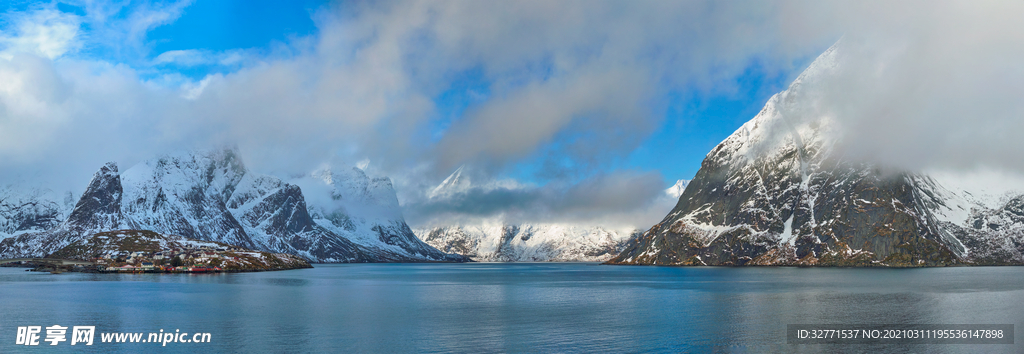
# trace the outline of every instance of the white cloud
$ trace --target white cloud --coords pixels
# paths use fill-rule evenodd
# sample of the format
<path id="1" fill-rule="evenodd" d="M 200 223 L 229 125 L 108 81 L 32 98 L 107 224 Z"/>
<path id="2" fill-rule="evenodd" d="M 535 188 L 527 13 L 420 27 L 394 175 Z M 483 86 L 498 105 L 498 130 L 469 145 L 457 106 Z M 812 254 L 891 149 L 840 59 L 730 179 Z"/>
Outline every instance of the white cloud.
<path id="1" fill-rule="evenodd" d="M 172 50 L 162 53 L 155 58 L 154 57 L 153 63 L 157 65 L 164 64 L 175 64 L 183 66 L 192 66 L 204 64 L 208 64 L 215 61 L 208 52 L 197 50 Z"/>
<path id="2" fill-rule="evenodd" d="M 189 100 L 194 100 L 198 98 L 203 92 L 208 84 L 214 79 L 219 78 L 219 76 L 208 76 L 203 79 L 198 82 L 198 83 L 190 81 L 186 82 L 182 84 L 182 91 L 183 89 L 182 97 Z"/>
<path id="3" fill-rule="evenodd" d="M 229 50 L 221 52 L 217 52 L 205 50 L 199 50 L 190 49 L 186 50 L 172 50 L 164 52 L 156 56 L 152 61 L 152 65 L 158 66 L 163 65 L 173 65 L 181 67 L 191 67 L 203 65 L 230 66 L 236 66 L 244 63 L 246 58 L 255 56 L 242 50 Z"/>
<path id="4" fill-rule="evenodd" d="M 38 9 L 25 13 L 8 15 L 6 19 L 9 24 L 5 30 L 0 33 L 0 57 L 9 60 L 17 53 L 37 55 L 50 59 L 54 59 L 78 48 L 81 44 L 78 40 L 80 21 L 77 16 L 63 13 L 54 9 Z"/>
<path id="5" fill-rule="evenodd" d="M 502 164 L 523 159 L 541 147 L 554 141 L 559 133 L 570 129 L 593 136 L 574 145 L 575 158 L 588 158 L 603 150 L 618 150 L 627 151 L 655 127 L 652 120 L 656 120 L 649 103 L 651 81 L 644 71 L 607 70 L 528 84 L 503 97 L 498 97 L 470 110 L 463 119 L 453 124 L 438 144 L 436 155 L 440 162 L 439 167 L 447 169 L 468 162 L 487 164 Z"/>
<path id="6" fill-rule="evenodd" d="M 416 228 L 448 225 L 454 223 L 480 224 L 495 220 L 500 220 L 511 223 L 569 222 L 582 225 L 630 229 L 637 227 L 646 227 L 661 220 L 677 199 L 663 194 L 662 177 L 656 173 L 640 173 L 625 171 L 596 175 L 574 184 L 552 183 L 542 186 L 523 184 L 513 180 L 499 180 L 471 181 L 471 175 L 481 175 L 463 167 L 458 186 L 451 186 L 439 193 L 434 192 L 408 199 L 403 203 L 407 221 Z"/>
<path id="7" fill-rule="evenodd" d="M 994 169 L 1024 175 L 1024 159 L 1019 158 L 1019 152 L 1024 150 L 1024 140 L 1016 135 L 1024 130 L 1024 68 L 1018 59 L 1024 56 L 1024 25 L 1015 14 L 1024 13 L 1024 2 L 905 2 L 851 3 L 841 7 L 848 32 L 839 48 L 838 70 L 835 75 L 821 78 L 815 88 L 815 101 L 803 106 L 814 108 L 793 116 L 814 119 L 823 115 L 835 118 L 843 125 L 841 146 L 848 156 L 904 170 L 921 171 L 937 169 L 958 170 Z"/>

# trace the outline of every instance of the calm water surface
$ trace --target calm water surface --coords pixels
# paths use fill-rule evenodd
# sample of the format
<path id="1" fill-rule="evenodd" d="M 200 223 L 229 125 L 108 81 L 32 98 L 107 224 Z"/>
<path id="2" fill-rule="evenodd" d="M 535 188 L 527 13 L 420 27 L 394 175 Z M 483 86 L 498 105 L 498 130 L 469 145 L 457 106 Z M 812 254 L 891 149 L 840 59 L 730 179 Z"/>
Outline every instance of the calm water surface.
<path id="1" fill-rule="evenodd" d="M 476 264 L 386 264 L 318 265 L 313 269 L 257 273 L 204 275 L 145 274 L 135 275 L 25 272 L 23 268 L 0 268 L 0 352 L 298 352 L 699 352 L 1024 352 L 1020 328 L 1024 325 L 1024 267 L 897 269 L 696 268 L 606 266 L 586 263 L 554 264 Z M 786 323 L 1016 324 L 1016 345 L 909 345 L 904 347 L 853 345 L 786 345 Z M 160 331 L 211 332 L 213 342 L 206 344 L 101 344 L 98 333 L 93 347 L 67 345 L 28 347 L 14 345 L 17 326 L 95 325 L 97 332 L 155 332 Z"/>

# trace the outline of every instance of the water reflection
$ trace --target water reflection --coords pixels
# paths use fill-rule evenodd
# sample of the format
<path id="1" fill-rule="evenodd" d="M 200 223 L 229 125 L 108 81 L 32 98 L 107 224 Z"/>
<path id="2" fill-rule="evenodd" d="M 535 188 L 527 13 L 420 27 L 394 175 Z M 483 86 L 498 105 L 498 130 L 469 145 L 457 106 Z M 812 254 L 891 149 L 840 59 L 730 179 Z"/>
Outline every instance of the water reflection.
<path id="1" fill-rule="evenodd" d="M 542 264 L 453 264 L 319 265 L 313 269 L 276 272 L 228 274 L 48 274 L 25 272 L 17 268 L 0 268 L 0 338 L 10 337 L 18 325 L 96 325 L 99 332 L 148 332 L 162 330 L 213 333 L 213 343 L 198 345 L 170 344 L 159 349 L 170 352 L 501 352 L 699 352 L 712 351 L 767 352 L 977 352 L 1018 352 L 1021 346 L 916 346 L 908 348 L 877 346 L 790 346 L 785 343 L 785 325 L 799 323 L 1016 323 L 1024 317 L 1024 273 L 1013 267 L 908 269 L 690 268 L 630 267 L 548 263 Z M 74 347 L 75 352 L 134 352 L 154 350 L 153 344 L 100 344 L 87 348 Z M 17 352 L 11 341 L 0 341 L 0 353 Z"/>

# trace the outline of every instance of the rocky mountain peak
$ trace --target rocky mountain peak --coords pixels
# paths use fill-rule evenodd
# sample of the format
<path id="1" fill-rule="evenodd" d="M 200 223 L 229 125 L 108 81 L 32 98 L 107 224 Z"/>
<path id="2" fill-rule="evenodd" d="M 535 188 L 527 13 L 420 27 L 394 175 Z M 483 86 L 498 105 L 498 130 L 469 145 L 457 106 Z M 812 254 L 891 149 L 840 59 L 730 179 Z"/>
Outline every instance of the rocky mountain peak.
<path id="1" fill-rule="evenodd" d="M 122 186 L 117 164 L 113 162 L 108 162 L 96 172 L 85 191 L 69 215 L 65 224 L 74 227 L 96 227 L 101 228 L 117 226 L 124 221 L 120 210 L 123 192 Z"/>
<path id="2" fill-rule="evenodd" d="M 619 264 L 700 265 L 808 265 L 912 266 L 963 264 L 1013 264 L 1024 262 L 1019 247 L 1004 247 L 1006 239 L 1022 239 L 1022 235 L 1005 230 L 1017 230 L 1008 210 L 977 213 L 974 225 L 992 225 L 996 227 L 966 227 L 963 220 L 950 221 L 948 216 L 957 214 L 950 205 L 962 210 L 960 198 L 928 177 L 909 172 L 885 171 L 868 162 L 848 160 L 833 151 L 834 139 L 841 128 L 815 107 L 819 80 L 835 73 L 839 43 L 820 56 L 785 91 L 771 97 L 760 112 L 707 154 L 697 174 L 683 191 L 676 206 L 660 223 L 629 243 L 624 251 L 609 262 Z"/>

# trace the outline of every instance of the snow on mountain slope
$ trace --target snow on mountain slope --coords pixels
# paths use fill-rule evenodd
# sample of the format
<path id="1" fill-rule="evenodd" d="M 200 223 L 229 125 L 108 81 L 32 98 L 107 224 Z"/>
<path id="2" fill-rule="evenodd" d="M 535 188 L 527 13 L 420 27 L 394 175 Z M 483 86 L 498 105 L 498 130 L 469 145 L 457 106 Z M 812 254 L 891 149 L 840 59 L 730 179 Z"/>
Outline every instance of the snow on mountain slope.
<path id="1" fill-rule="evenodd" d="M 108 163 L 97 171 L 83 194 L 65 220 L 53 228 L 44 231 L 23 233 L 0 241 L 0 258 L 31 257 L 42 256 L 61 248 L 84 237 L 101 231 L 131 228 L 136 225 L 121 212 L 121 204 L 123 193 L 116 164 Z"/>
<path id="2" fill-rule="evenodd" d="M 838 43 L 820 56 L 785 91 L 770 98 L 761 112 L 734 132 L 707 155 L 694 179 L 684 189 L 675 208 L 659 223 L 639 237 L 631 240 L 623 252 L 608 262 L 615 264 L 697 265 L 821 265 L 844 266 L 911 266 L 965 264 L 1019 264 L 1024 262 L 1016 199 L 1008 198 L 993 209 L 955 186 L 945 186 L 930 176 L 882 168 L 867 162 L 849 160 L 834 146 L 843 128 L 816 108 L 816 82 L 837 70 Z"/>
<path id="3" fill-rule="evenodd" d="M 342 168 L 324 166 L 309 175 L 291 180 L 295 184 L 301 186 L 308 196 L 309 205 L 308 209 L 311 217 L 317 225 L 346 238 L 382 257 L 393 257 L 442 261 L 465 261 L 463 257 L 447 254 L 421 241 L 405 223 L 393 185 L 389 178 L 370 178 L 360 169 L 352 167 Z"/>
<path id="4" fill-rule="evenodd" d="M 70 191 L 63 193 L 58 193 L 48 188 L 26 184 L 10 184 L 5 186 L 0 186 L 0 240 L 23 233 L 43 231 L 54 228 L 60 224 L 68 215 L 74 206 L 76 199 Z"/>
<path id="5" fill-rule="evenodd" d="M 680 179 L 675 184 L 664 191 L 666 195 L 670 196 L 670 197 L 678 199 L 682 194 L 686 187 L 690 181 L 686 180 Z"/>
<path id="6" fill-rule="evenodd" d="M 626 240 L 640 230 L 616 230 L 600 226 L 551 223 L 510 223 L 505 221 L 502 215 L 472 222 L 460 222 L 449 225 L 436 225 L 416 230 L 416 234 L 428 244 L 443 251 L 465 255 L 476 261 L 497 262 L 578 261 L 604 261 L 618 253 L 625 244 Z M 484 186 L 473 185 L 461 166 L 427 195 L 434 201 L 448 200 L 459 197 L 475 188 L 487 189 L 492 188 L 512 189 L 521 187 L 510 181 L 493 182 Z"/>
<path id="7" fill-rule="evenodd" d="M 604 261 L 617 254 L 628 239 L 633 234 L 596 227 L 587 227 L 557 224 L 520 224 L 491 223 L 479 225 L 462 225 L 441 227 L 419 230 L 418 234 L 429 244 L 445 252 L 453 252 L 467 256 L 476 261 L 493 262 L 583 261 Z"/>
<path id="8" fill-rule="evenodd" d="M 142 162 L 125 171 L 121 177 L 124 192 L 123 211 L 138 223 L 138 228 L 183 236 L 187 238 L 215 241 L 255 249 L 256 245 L 226 207 L 225 202 L 247 172 L 234 151 L 228 149 L 202 152 L 183 152 Z"/>
<path id="9" fill-rule="evenodd" d="M 311 214 L 302 188 L 275 177 L 248 172 L 235 149 L 180 152 L 140 163 L 119 175 L 116 164 L 108 164 L 98 172 L 72 212 L 59 226 L 43 232 L 25 233 L 0 243 L 0 255 L 35 256 L 44 255 L 95 232 L 123 229 L 139 229 L 203 240 L 215 241 L 265 251 L 296 254 L 318 262 L 390 262 L 465 261 L 464 257 L 445 254 L 417 240 L 402 218 L 394 191 L 388 179 L 369 179 L 358 169 L 330 175 L 330 186 L 334 192 L 314 188 L 314 192 L 327 192 L 326 196 L 316 195 L 313 200 L 343 199 L 344 209 L 316 206 Z M 332 222 L 331 217 L 338 220 L 349 220 L 352 224 L 351 230 Z M 359 215 L 354 218 L 346 216 L 345 210 Z"/>
<path id="10" fill-rule="evenodd" d="M 122 174 L 125 193 L 124 211 L 143 229 L 180 235 L 190 238 L 221 242 L 247 248 L 296 254 L 316 261 L 327 262 L 346 262 L 367 261 L 372 259 L 355 245 L 317 226 L 308 216 L 302 193 L 297 186 L 287 184 L 275 177 L 252 173 L 247 170 L 234 149 L 180 152 L 140 163 Z"/>

